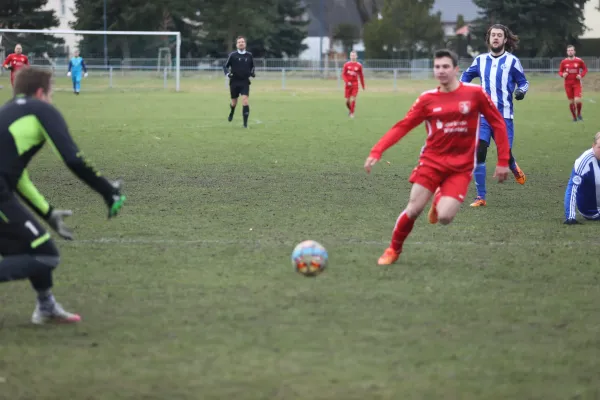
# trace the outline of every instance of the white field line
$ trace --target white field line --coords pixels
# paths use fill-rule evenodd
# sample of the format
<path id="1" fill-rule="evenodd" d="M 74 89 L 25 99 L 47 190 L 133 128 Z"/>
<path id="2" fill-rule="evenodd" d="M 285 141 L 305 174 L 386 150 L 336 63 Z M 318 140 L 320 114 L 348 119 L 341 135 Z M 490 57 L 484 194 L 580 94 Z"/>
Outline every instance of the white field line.
<path id="1" fill-rule="evenodd" d="M 196 239 L 192 240 L 180 239 L 136 238 L 96 238 L 94 239 L 88 239 L 69 241 L 60 241 L 60 245 L 84 245 L 88 244 L 117 245 L 125 246 L 132 245 L 159 245 L 190 246 L 194 245 L 201 246 L 243 245 L 264 246 L 293 246 L 305 239 L 301 238 L 296 241 L 271 239 Z M 443 239 L 438 241 L 412 241 L 408 239 L 405 245 L 438 246 L 450 245 L 467 246 L 484 246 L 499 247 L 508 246 L 531 247 L 542 246 L 547 247 L 551 242 L 546 240 L 518 241 L 519 242 L 501 241 L 460 241 Z M 372 241 L 352 238 L 344 239 L 338 239 L 332 240 L 322 240 L 323 245 L 346 245 L 355 244 L 369 246 L 385 246 L 389 245 L 389 240 L 381 241 Z M 564 246 L 579 245 L 596 245 L 600 244 L 600 240 L 596 241 L 592 240 L 580 241 L 565 241 L 555 240 L 551 244 Z"/>

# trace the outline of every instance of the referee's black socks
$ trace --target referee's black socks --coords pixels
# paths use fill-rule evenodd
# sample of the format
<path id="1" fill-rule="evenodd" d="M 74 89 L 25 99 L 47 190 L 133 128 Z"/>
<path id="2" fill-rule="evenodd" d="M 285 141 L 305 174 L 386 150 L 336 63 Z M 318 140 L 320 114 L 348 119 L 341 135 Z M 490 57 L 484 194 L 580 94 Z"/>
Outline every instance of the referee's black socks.
<path id="1" fill-rule="evenodd" d="M 247 123 L 250 111 L 249 105 L 244 105 L 243 108 L 243 122 L 245 127 L 247 127 Z"/>

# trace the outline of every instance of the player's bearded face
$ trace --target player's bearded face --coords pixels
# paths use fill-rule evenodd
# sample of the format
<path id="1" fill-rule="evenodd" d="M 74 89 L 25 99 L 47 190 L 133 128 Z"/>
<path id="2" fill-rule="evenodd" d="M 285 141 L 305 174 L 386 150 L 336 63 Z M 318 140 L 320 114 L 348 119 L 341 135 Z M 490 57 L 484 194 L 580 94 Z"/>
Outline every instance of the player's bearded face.
<path id="1" fill-rule="evenodd" d="M 574 48 L 569 48 L 568 50 L 567 48 L 567 53 L 568 57 L 573 58 L 575 56 L 575 52 Z"/>
<path id="2" fill-rule="evenodd" d="M 490 33 L 489 41 L 489 45 L 492 51 L 493 52 L 498 53 L 503 51 L 507 39 L 504 35 L 504 31 L 501 29 L 492 29 Z"/>

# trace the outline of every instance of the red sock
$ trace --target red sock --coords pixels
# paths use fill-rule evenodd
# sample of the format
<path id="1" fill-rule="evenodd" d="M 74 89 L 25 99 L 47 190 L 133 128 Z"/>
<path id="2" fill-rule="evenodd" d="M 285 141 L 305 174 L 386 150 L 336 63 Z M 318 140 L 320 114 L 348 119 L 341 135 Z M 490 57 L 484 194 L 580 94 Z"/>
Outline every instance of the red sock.
<path id="1" fill-rule="evenodd" d="M 350 112 L 353 114 L 355 110 L 356 101 L 352 101 L 351 104 L 350 108 Z"/>
<path id="2" fill-rule="evenodd" d="M 403 244 L 406 239 L 412 230 L 415 222 L 415 220 L 410 219 L 405 211 L 403 211 L 398 218 L 395 226 L 393 231 L 392 240 L 390 246 L 392 248 L 399 253 L 402 251 Z"/>
<path id="3" fill-rule="evenodd" d="M 576 118 L 576 109 L 575 104 L 571 103 L 570 102 L 569 108 L 570 106 L 570 110 L 572 114 L 573 118 Z"/>
<path id="4" fill-rule="evenodd" d="M 579 117 L 581 114 L 582 104 L 581 102 L 579 103 L 577 103 L 577 113 Z"/>

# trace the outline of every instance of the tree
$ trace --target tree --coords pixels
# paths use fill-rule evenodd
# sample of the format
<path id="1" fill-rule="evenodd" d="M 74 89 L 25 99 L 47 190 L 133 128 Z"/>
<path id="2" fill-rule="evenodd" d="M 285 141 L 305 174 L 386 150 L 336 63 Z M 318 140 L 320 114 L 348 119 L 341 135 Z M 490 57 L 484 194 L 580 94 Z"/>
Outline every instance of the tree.
<path id="1" fill-rule="evenodd" d="M 460 57 L 467 55 L 467 37 L 464 35 L 459 35 L 455 34 L 455 37 L 453 45 L 454 50 L 458 55 Z M 463 14 L 458 14 L 455 28 L 455 32 L 462 28 L 466 25 Z"/>
<path id="2" fill-rule="evenodd" d="M 430 15 L 434 0 L 384 0 L 381 19 L 372 19 L 366 24 L 363 36 L 365 44 L 367 58 L 392 58 L 397 57 L 410 58 L 429 57 L 434 49 L 443 46 L 444 35 L 440 13 Z"/>
<path id="3" fill-rule="evenodd" d="M 307 28 L 308 22 L 303 19 L 306 9 L 303 1 L 297 0 L 245 0 L 242 4 L 236 0 L 202 0 L 203 6 L 202 16 L 203 38 L 200 50 L 206 55 L 218 57 L 223 56 L 234 49 L 236 37 L 240 35 L 248 37 L 248 46 L 255 57 L 271 57 L 296 56 L 307 47 L 302 44 L 307 35 Z"/>
<path id="4" fill-rule="evenodd" d="M 190 53 L 195 45 L 192 33 L 196 28 L 187 17 L 195 14 L 194 0 L 156 0 L 152 1 L 132 0 L 107 0 L 107 30 L 134 31 L 182 31 L 182 54 Z M 159 47 L 170 47 L 174 52 L 175 42 L 175 37 L 145 36 L 108 36 L 107 47 L 109 57 L 129 58 L 134 57 L 157 57 Z M 74 14 L 76 21 L 72 24 L 72 28 L 78 30 L 103 30 L 103 0 L 75 0 L 75 7 Z M 89 35 L 83 37 L 79 45 L 81 51 L 89 57 L 103 55 L 103 35 Z"/>
<path id="5" fill-rule="evenodd" d="M 481 17 L 474 25 L 474 34 L 480 41 L 482 49 L 486 47 L 483 39 L 489 26 L 494 23 L 500 23 L 507 26 L 521 38 L 517 54 L 526 57 L 542 57 L 551 56 L 563 52 L 566 45 L 577 41 L 578 37 L 584 33 L 586 29 L 584 22 L 584 7 L 588 0 L 525 0 L 500 2 L 495 0 L 472 0 L 482 10 Z"/>
<path id="6" fill-rule="evenodd" d="M 59 21 L 53 10 L 41 10 L 47 4 L 47 0 L 2 0 L 0 3 L 0 27 L 4 29 L 47 29 L 59 26 Z M 3 46 L 7 47 L 22 43 L 24 54 L 35 55 L 42 55 L 45 51 L 51 56 L 61 55 L 64 54 L 64 47 L 60 46 L 65 40 L 51 35 L 33 34 L 4 34 Z"/>
<path id="7" fill-rule="evenodd" d="M 344 53 L 348 54 L 353 48 L 354 44 L 358 43 L 360 36 L 360 31 L 358 27 L 352 24 L 343 23 L 336 26 L 334 30 L 333 36 L 333 40 L 341 42 L 343 49 L 344 49 Z"/>

